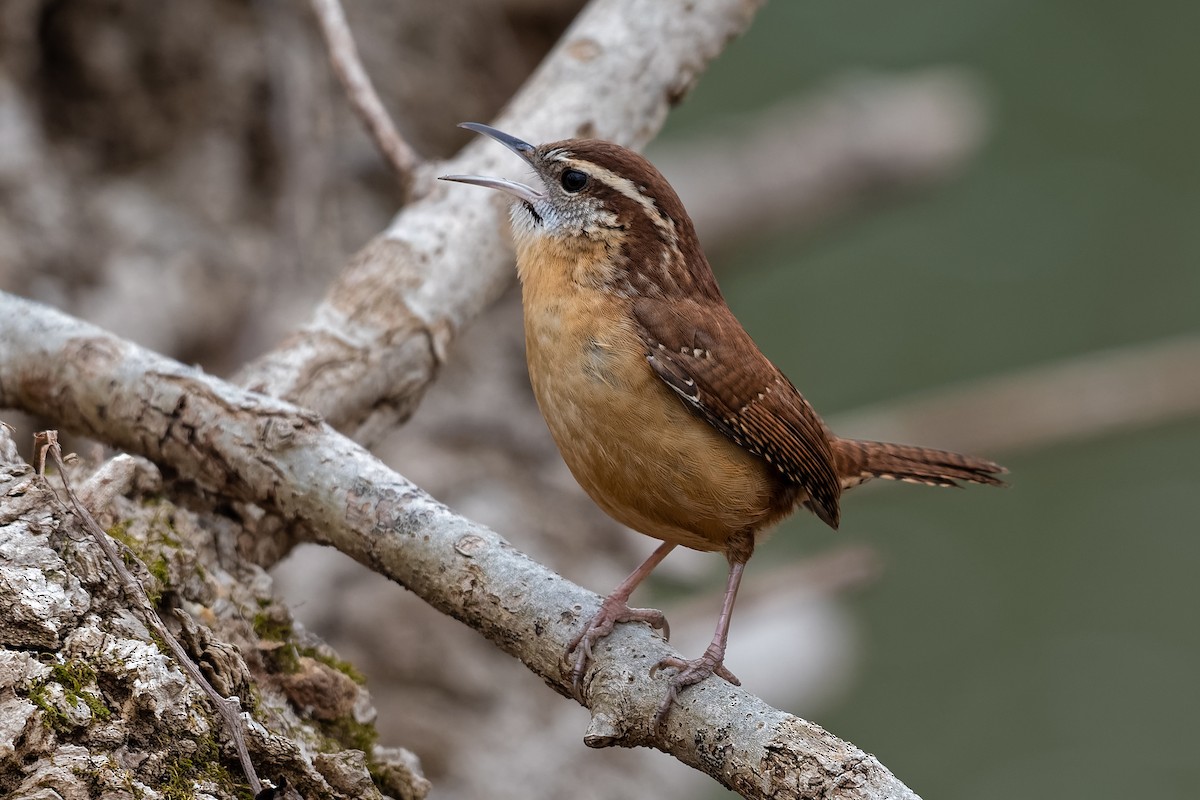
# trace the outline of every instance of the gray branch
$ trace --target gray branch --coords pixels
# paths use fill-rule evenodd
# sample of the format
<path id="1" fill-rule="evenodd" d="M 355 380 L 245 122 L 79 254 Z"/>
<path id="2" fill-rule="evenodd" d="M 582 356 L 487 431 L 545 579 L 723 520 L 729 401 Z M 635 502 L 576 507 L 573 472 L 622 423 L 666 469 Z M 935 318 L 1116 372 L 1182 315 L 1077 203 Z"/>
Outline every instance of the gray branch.
<path id="1" fill-rule="evenodd" d="M 569 674 L 562 655 L 578 626 L 598 608 L 599 598 L 535 562 L 493 532 L 455 514 L 306 410 L 246 391 L 124 341 L 49 308 L 0 293 L 0 340 L 6 344 L 0 363 L 0 407 L 20 408 L 152 459 L 211 493 L 272 508 L 310 532 L 312 540 L 333 546 L 414 592 L 439 610 L 462 621 L 517 658 L 561 695 L 569 696 Z M 666 685 L 666 675 L 649 678 L 649 667 L 675 651 L 646 626 L 623 625 L 600 645 L 584 693 L 593 718 L 584 739 L 590 746 L 645 746 L 663 750 L 747 797 L 913 798 L 917 797 L 873 757 L 811 723 L 776 710 L 743 689 L 712 679 L 683 693 L 660 733 L 651 724 Z"/>

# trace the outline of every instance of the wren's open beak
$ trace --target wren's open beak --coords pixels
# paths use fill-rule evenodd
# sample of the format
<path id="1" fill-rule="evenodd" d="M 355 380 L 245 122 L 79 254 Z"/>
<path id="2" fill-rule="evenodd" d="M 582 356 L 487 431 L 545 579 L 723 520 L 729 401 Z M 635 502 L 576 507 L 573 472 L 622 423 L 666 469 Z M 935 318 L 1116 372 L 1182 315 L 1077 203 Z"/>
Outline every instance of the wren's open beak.
<path id="1" fill-rule="evenodd" d="M 470 175 L 445 175 L 438 179 L 477 185 L 502 191 L 528 203 L 535 202 L 544 198 L 542 193 L 527 185 L 501 178 Z M 487 136 L 503 144 L 532 166 L 535 147 L 529 143 L 489 126 L 478 123 L 466 122 L 458 126 Z"/>

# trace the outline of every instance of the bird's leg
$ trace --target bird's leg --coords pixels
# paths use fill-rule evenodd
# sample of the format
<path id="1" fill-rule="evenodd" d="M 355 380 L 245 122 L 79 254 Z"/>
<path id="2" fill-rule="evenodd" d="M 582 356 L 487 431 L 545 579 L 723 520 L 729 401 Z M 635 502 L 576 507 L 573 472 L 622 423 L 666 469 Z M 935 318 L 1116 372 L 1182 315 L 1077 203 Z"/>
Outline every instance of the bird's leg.
<path id="1" fill-rule="evenodd" d="M 669 626 L 663 612 L 653 609 L 631 608 L 628 601 L 634 590 L 674 548 L 674 544 L 664 542 L 604 599 L 599 610 L 572 641 L 567 651 L 567 656 L 578 650 L 572 671 L 572 685 L 576 698 L 582 702 L 582 679 L 592 656 L 592 644 L 610 633 L 617 622 L 642 621 L 664 632 L 664 636 L 669 639 Z"/>
<path id="2" fill-rule="evenodd" d="M 699 658 L 690 660 L 674 657 L 663 658 L 651 671 L 652 675 L 660 669 L 672 666 L 679 671 L 672 677 L 667 695 L 661 704 L 655 718 L 655 728 L 661 728 L 672 705 L 681 690 L 715 674 L 732 684 L 740 686 L 740 682 L 723 664 L 730 622 L 737 592 L 746 561 L 731 559 L 724 600 L 713 638 L 710 644 Z"/>

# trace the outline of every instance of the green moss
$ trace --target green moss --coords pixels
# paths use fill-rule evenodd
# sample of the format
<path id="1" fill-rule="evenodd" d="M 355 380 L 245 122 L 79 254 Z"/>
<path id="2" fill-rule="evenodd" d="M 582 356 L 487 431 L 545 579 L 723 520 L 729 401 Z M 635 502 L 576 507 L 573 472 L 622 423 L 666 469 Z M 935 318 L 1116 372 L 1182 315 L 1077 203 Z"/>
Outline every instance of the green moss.
<path id="1" fill-rule="evenodd" d="M 138 786 L 133 774 L 127 769 L 121 766 L 110 754 L 106 759 L 103 768 L 74 768 L 71 772 L 86 783 L 91 797 L 105 797 L 116 784 L 136 800 L 145 797 L 145 792 Z"/>
<path id="2" fill-rule="evenodd" d="M 177 755 L 166 763 L 161 781 L 160 790 L 163 797 L 169 800 L 193 800 L 196 795 L 196 784 L 212 784 L 227 792 L 242 797 L 253 797 L 246 786 L 239 783 L 225 766 L 221 763 L 219 747 L 213 737 L 205 737 L 196 742 L 196 750 L 191 756 Z"/>
<path id="3" fill-rule="evenodd" d="M 46 690 L 46 682 L 39 681 L 30 687 L 27 697 L 42 713 L 43 724 L 49 729 L 60 733 L 68 731 L 70 727 L 67 717 L 51 700 Z"/>
<path id="4" fill-rule="evenodd" d="M 75 768 L 71 771 L 74 775 L 84 781 L 89 791 L 90 796 L 96 797 L 101 796 L 107 787 L 100 770 L 95 768 Z"/>
<path id="5" fill-rule="evenodd" d="M 170 585 L 170 565 L 163 551 L 164 547 L 179 548 L 181 544 L 166 532 L 174 532 L 173 524 L 163 524 L 161 520 L 168 519 L 167 515 L 159 513 L 152 522 L 144 542 L 129 533 L 132 520 L 123 520 L 116 523 L 106 531 L 111 538 L 125 545 L 121 551 L 122 559 L 128 568 L 135 569 L 137 565 L 135 561 L 141 563 L 154 578 L 158 588 L 147 593 L 152 605 L 158 606 L 163 591 Z"/>
<path id="6" fill-rule="evenodd" d="M 175 653 L 166 641 L 152 628 L 148 630 L 150 639 L 161 653 L 173 661 L 176 658 Z"/>
<path id="7" fill-rule="evenodd" d="M 253 629 L 259 638 L 266 641 L 291 642 L 294 637 L 294 630 L 290 621 L 267 608 L 254 615 L 253 622 Z"/>
<path id="8" fill-rule="evenodd" d="M 281 646 L 262 650 L 269 671 L 276 673 L 292 674 L 300 671 L 300 654 L 294 642 L 295 633 L 291 621 L 277 609 L 268 606 L 254 615 L 252 623 L 255 634 L 264 642 L 280 642 Z"/>
<path id="9" fill-rule="evenodd" d="M 50 676 L 32 683 L 26 697 L 42 711 L 44 724 L 59 733 L 69 732 L 72 727 L 67 716 L 51 699 L 46 687 L 51 683 L 56 683 L 63 687 L 65 700 L 73 706 L 82 703 L 90 710 L 93 720 L 102 721 L 109 719 L 112 713 L 100 697 L 83 690 L 96 682 L 96 670 L 85 662 L 75 659 L 63 663 L 51 665 Z"/>
<path id="10" fill-rule="evenodd" d="M 369 761 L 378 737 L 378 732 L 374 725 L 357 722 L 352 716 L 348 715 L 334 720 L 326 721 L 317 721 L 322 734 L 328 739 L 326 752 L 335 752 L 345 749 L 354 749 L 359 750 L 366 754 Z"/>
<path id="11" fill-rule="evenodd" d="M 195 800 L 199 788 L 207 794 L 211 794 L 214 787 L 222 793 L 247 800 L 253 800 L 254 794 L 239 771 L 234 773 L 221 762 L 219 745 L 213 737 L 203 737 L 194 741 L 194 750 L 188 755 L 178 753 L 167 760 L 160 774 L 152 776 L 149 782 L 157 788 L 160 796 L 172 800 Z M 73 769 L 74 774 L 84 780 L 92 796 L 104 796 L 115 788 L 116 781 L 120 779 L 120 786 L 136 799 L 145 795 L 136 785 L 135 775 L 119 765 L 110 757 L 103 768 Z M 187 744 L 187 740 L 174 742 L 171 747 L 178 748 Z"/>
<path id="12" fill-rule="evenodd" d="M 112 538 L 121 542 L 133 550 L 138 543 L 128 534 L 128 529 L 130 524 L 130 520 L 123 520 L 115 523 L 105 532 Z"/>
<path id="13" fill-rule="evenodd" d="M 62 685 L 68 692 L 77 694 L 85 687 L 95 681 L 96 675 L 94 668 L 84 662 L 74 659 L 62 664 L 56 664 L 51 667 L 51 678 Z"/>
<path id="14" fill-rule="evenodd" d="M 165 585 L 169 578 L 169 565 L 165 557 L 161 556 L 148 566 L 149 573 Z"/>
<path id="15" fill-rule="evenodd" d="M 152 542 L 160 542 L 169 547 L 177 549 L 181 548 L 182 544 L 178 537 L 178 532 L 176 528 L 173 510 L 157 514 L 152 522 L 148 535 L 148 540 Z"/>
<path id="16" fill-rule="evenodd" d="M 249 712 L 251 716 L 257 719 L 262 706 L 262 696 L 256 684 L 252 681 L 249 686 L 248 695 L 241 698 L 243 710 Z"/>
<path id="17" fill-rule="evenodd" d="M 298 651 L 294 644 L 287 642 L 278 647 L 263 650 L 263 655 L 270 672 L 278 674 L 294 674 L 299 672 L 301 668 Z"/>
<path id="18" fill-rule="evenodd" d="M 365 675 L 349 662 L 340 659 L 334 656 L 323 653 L 316 648 L 300 648 L 299 655 L 312 658 L 342 673 L 359 685 L 366 685 L 367 679 Z"/>
<path id="19" fill-rule="evenodd" d="M 160 774 L 140 777 L 155 786 L 161 797 L 171 800 L 194 800 L 199 790 L 211 795 L 213 787 L 224 794 L 247 800 L 253 800 L 254 795 L 240 771 L 233 771 L 222 762 L 220 747 L 215 737 L 205 736 L 191 741 L 195 744 L 188 755 L 178 751 L 167 760 Z M 110 759 L 105 768 L 77 769 L 73 772 L 85 782 L 92 796 L 102 796 L 114 788 L 114 781 L 119 777 L 123 788 L 136 798 L 144 795 L 137 787 L 134 774 L 116 764 Z M 95 675 L 88 666 L 79 661 L 53 667 L 52 675 L 45 681 L 63 682 L 65 690 L 79 692 L 87 683 L 80 683 L 88 674 Z M 163 746 L 176 750 L 187 749 L 188 739 L 167 743 Z"/>

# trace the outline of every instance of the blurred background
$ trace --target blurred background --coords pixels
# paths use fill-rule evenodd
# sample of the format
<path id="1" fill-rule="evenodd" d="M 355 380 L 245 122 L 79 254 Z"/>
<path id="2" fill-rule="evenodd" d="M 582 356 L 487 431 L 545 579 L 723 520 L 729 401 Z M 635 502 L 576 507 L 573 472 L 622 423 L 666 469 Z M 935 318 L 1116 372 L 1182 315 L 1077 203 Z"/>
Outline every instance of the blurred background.
<path id="1" fill-rule="evenodd" d="M 978 450 L 1011 468 L 1011 488 L 954 492 L 887 484 L 849 494 L 836 535 L 805 514 L 786 522 L 750 563 L 727 662 L 749 689 L 863 747 L 924 797 L 1192 797 L 1199 778 L 1200 507 L 1200 165 L 1200 107 L 1194 102 L 1200 5 L 1166 0 L 1147 6 L 1090 0 L 812 1 L 771 3 L 702 78 L 649 151 L 692 208 L 729 303 L 758 342 L 841 434 Z M 226 375 L 300 323 L 344 259 L 384 227 L 401 199 L 340 96 L 305 8 L 291 3 L 5 0 L 0 16 L 0 287 L 60 306 L 159 350 Z M 369 675 L 383 741 L 417 750 L 438 796 L 724 796 L 659 753 L 587 751 L 579 741 L 587 717 L 473 635 L 332 552 L 302 548 L 275 570 L 296 614 Z M 560 463 L 525 385 L 516 294 L 512 292 L 469 330 L 415 419 L 377 449 L 398 470 L 579 583 L 604 593 L 650 551 L 652 542 L 620 530 L 589 504 Z M 491 118 L 558 35 L 579 3 L 348 0 L 347 11 L 368 68 L 405 134 L 428 157 L 449 155 L 466 140 L 455 121 Z M 644 599 L 667 608 L 685 654 L 704 647 L 719 605 L 723 560 L 674 554 Z"/>
<path id="2" fill-rule="evenodd" d="M 1134 360 L 1117 366 L 1101 397 L 1086 389 L 1053 399 L 1072 421 L 1100 417 L 1127 397 L 1195 393 L 1200 371 L 1194 349 L 1200 329 L 1200 168 L 1193 147 L 1200 134 L 1200 110 L 1185 99 L 1200 60 L 1184 34 L 1200 25 L 1195 4 L 1164 2 L 1149 8 L 1085 0 L 886 3 L 830 1 L 769 4 L 747 37 L 733 44 L 675 116 L 659 145 L 725 114 L 756 108 L 847 70 L 905 71 L 931 64 L 958 64 L 977 79 L 989 106 L 989 140 L 958 178 L 921 195 L 803 237 L 776 234 L 721 255 L 717 263 L 730 303 L 764 347 L 823 412 L 832 416 L 945 386 L 1087 358 L 1098 351 L 1131 347 Z M 986 407 L 973 422 L 995 437 L 986 449 L 1013 471 L 1008 491 L 933 492 L 891 486 L 846 499 L 844 524 L 836 536 L 803 518 L 789 521 L 768 545 L 774 558 L 804 555 L 843 539 L 872 544 L 884 567 L 880 580 L 848 600 L 860 637 L 850 685 L 815 718 L 879 758 L 924 796 L 987 799 L 1024 795 L 1054 797 L 1187 797 L 1200 776 L 1194 720 L 1200 711 L 1200 591 L 1193 571 L 1200 562 L 1200 511 L 1193 499 L 1200 482 L 1200 422 L 1194 409 L 1071 436 L 1071 425 L 1007 444 L 1004 419 L 1022 431 L 1041 413 L 1054 422 L 1061 409 Z M 1135 367 L 1188 340 L 1192 357 L 1163 363 L 1163 378 L 1147 381 Z"/>

